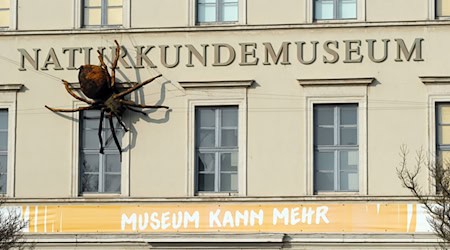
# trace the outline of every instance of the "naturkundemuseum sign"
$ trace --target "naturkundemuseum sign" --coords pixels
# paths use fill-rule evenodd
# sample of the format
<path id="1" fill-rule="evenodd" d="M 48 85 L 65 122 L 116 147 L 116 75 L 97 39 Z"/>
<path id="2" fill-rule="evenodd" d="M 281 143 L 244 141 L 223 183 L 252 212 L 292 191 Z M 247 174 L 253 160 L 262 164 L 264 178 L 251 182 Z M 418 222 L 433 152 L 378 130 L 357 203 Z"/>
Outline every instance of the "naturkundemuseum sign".
<path id="1" fill-rule="evenodd" d="M 333 64 L 338 62 L 349 63 L 361 63 L 366 60 L 376 63 L 381 63 L 391 59 L 397 62 L 410 61 L 424 61 L 422 53 L 424 38 L 416 38 L 412 41 L 406 41 L 402 39 L 384 39 L 348 40 L 306 41 L 284 42 L 275 44 L 268 42 L 259 43 L 253 42 L 245 42 L 233 44 L 225 43 L 217 43 L 194 45 L 190 44 L 158 45 L 138 45 L 131 47 L 122 47 L 122 52 L 119 58 L 120 67 L 137 69 L 148 67 L 154 68 L 161 67 L 172 68 L 184 66 L 189 67 L 222 67 L 237 64 L 241 66 L 272 65 L 292 65 L 296 64 L 309 65 L 315 63 Z M 97 56 L 96 50 L 110 54 L 112 59 L 115 54 L 115 46 L 107 48 L 103 47 L 76 47 L 50 48 L 46 50 L 39 48 L 19 48 L 20 64 L 19 70 L 24 71 L 31 68 L 35 70 L 76 70 L 78 65 L 91 64 L 91 59 Z"/>

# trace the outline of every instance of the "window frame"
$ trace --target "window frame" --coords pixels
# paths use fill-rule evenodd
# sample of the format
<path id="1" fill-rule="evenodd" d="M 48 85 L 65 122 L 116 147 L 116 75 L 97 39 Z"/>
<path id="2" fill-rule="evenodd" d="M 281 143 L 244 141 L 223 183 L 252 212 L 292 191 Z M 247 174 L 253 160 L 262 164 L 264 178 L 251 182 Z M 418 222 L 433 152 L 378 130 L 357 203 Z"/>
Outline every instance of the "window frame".
<path id="1" fill-rule="evenodd" d="M 98 187 L 99 191 L 86 192 L 80 191 L 80 194 L 84 195 L 99 194 L 119 194 L 120 192 L 115 193 L 113 192 L 105 192 L 105 183 L 104 179 L 107 174 L 106 167 L 106 159 L 108 155 L 120 155 L 116 148 L 114 141 L 111 141 L 112 149 L 105 146 L 104 150 L 104 154 L 99 154 L 98 149 L 91 149 L 79 148 L 80 154 L 80 159 L 83 158 L 82 155 L 98 155 L 99 167 L 98 171 L 90 173 L 98 173 L 98 177 L 99 185 Z M 110 129 L 106 127 L 110 125 L 109 124 L 105 114 L 103 123 L 103 127 L 102 132 L 103 143 L 106 143 L 107 139 L 106 135 L 109 130 Z M 98 128 L 85 128 L 81 125 L 85 122 L 80 119 L 80 128 L 79 126 L 80 131 L 98 131 Z M 120 131 L 125 135 L 124 131 L 120 124 L 115 124 L 114 128 L 116 132 Z M 83 188 L 81 181 L 82 176 L 80 175 L 80 189 Z M 110 172 L 109 175 L 117 175 L 117 172 Z M 98 137 L 96 135 L 94 140 L 98 141 Z M 122 175 L 121 170 L 119 175 Z M 80 165 L 80 172 L 82 172 Z M 84 111 L 80 113 L 83 113 L 87 111 Z M 100 112 L 98 115 L 100 116 Z M 82 138 L 79 139 L 82 140 Z"/>
<path id="2" fill-rule="evenodd" d="M 0 30 L 4 31 L 7 30 L 17 30 L 17 4 L 18 0 L 8 0 L 10 1 L 9 14 L 9 25 L 7 26 L 0 26 Z"/>
<path id="3" fill-rule="evenodd" d="M 315 16 L 315 1 L 317 0 L 308 0 L 306 6 L 307 13 L 306 14 L 307 19 L 307 23 L 334 23 L 332 22 L 339 23 L 358 22 L 362 22 L 366 21 L 366 0 L 356 0 L 356 18 L 348 19 L 335 19 L 337 18 L 329 19 L 316 19 Z M 334 0 L 332 1 L 336 1 L 338 0 Z"/>
<path id="4" fill-rule="evenodd" d="M 441 94 L 433 94 L 429 95 L 429 99 L 428 122 L 429 126 L 428 127 L 428 133 L 429 137 L 428 140 L 428 144 L 429 152 L 431 152 L 431 155 L 436 157 L 436 161 L 437 159 L 439 150 L 437 146 L 438 144 L 437 138 L 438 134 L 437 127 L 438 129 L 437 117 L 438 119 L 437 112 L 437 106 L 440 104 L 450 104 L 450 96 L 443 94 L 449 91 L 448 90 Z M 429 178 L 428 179 L 429 181 L 428 190 L 430 194 L 437 194 L 437 191 L 435 187 L 435 180 L 430 171 L 428 171 Z M 441 86 L 428 86 L 430 92 L 438 92 Z"/>
<path id="5" fill-rule="evenodd" d="M 236 146 L 226 146 L 216 145 L 221 142 L 222 134 L 222 128 L 221 124 L 222 118 L 222 113 L 224 109 L 231 108 L 236 108 L 237 114 L 237 124 L 236 129 L 238 134 L 236 139 L 239 139 L 240 132 L 239 129 L 239 107 L 235 105 L 205 106 L 201 105 L 197 105 L 195 108 L 195 130 L 194 134 L 195 146 L 195 157 L 194 161 L 195 167 L 195 189 L 197 193 L 206 193 L 210 192 L 215 193 L 237 193 L 239 189 L 238 188 L 239 184 L 236 188 L 236 191 L 221 191 L 220 183 L 222 179 L 221 175 L 224 171 L 221 170 L 220 155 L 226 153 L 230 153 L 237 152 L 239 160 L 239 149 L 238 140 Z M 197 110 L 202 108 L 214 108 L 214 118 L 215 128 L 214 126 L 215 145 L 212 147 L 201 147 L 197 146 L 198 132 L 201 128 L 198 123 L 197 116 Z M 215 158 L 214 179 L 214 191 L 200 191 L 198 178 L 201 173 L 198 169 L 199 166 L 198 157 L 199 154 L 214 154 Z M 227 171 L 230 173 L 236 172 L 239 180 L 239 168 L 235 171 Z"/>
<path id="6" fill-rule="evenodd" d="M 6 193 L 0 194 L 0 196 L 13 197 L 15 196 L 15 171 L 16 166 L 15 162 L 16 156 L 16 132 L 17 110 L 17 93 L 21 90 L 24 85 L 22 84 L 0 84 L 0 109 L 6 109 L 8 112 L 8 130 L 7 169 L 7 188 Z"/>
<path id="7" fill-rule="evenodd" d="M 189 0 L 190 12 L 189 18 L 189 22 L 190 26 L 208 26 L 221 25 L 219 26 L 228 25 L 244 25 L 247 23 L 246 16 L 247 0 L 237 0 L 238 2 L 238 20 L 236 21 L 227 21 L 203 22 L 199 22 L 197 17 L 198 9 L 198 0 Z M 217 12 L 219 10 L 216 10 L 216 14 Z"/>
<path id="8" fill-rule="evenodd" d="M 73 20 L 74 24 L 73 25 L 75 29 L 113 29 L 130 28 L 131 20 L 131 16 L 130 12 L 131 12 L 130 0 L 123 0 L 122 7 L 122 24 L 120 25 L 85 25 L 84 22 L 84 0 L 74 0 L 75 7 L 75 11 Z M 102 8 L 107 8 L 102 5 L 101 9 Z M 102 18 L 103 20 L 103 15 Z"/>
<path id="9" fill-rule="evenodd" d="M 185 89 L 187 100 L 187 127 L 188 131 L 187 145 L 187 182 L 186 195 L 191 197 L 196 196 L 247 196 L 247 104 L 248 88 L 252 86 L 255 80 L 235 80 L 213 81 L 178 81 L 181 87 Z M 230 193 L 196 192 L 195 149 L 195 108 L 198 106 L 237 106 L 238 108 L 238 162 L 238 183 L 237 192 Z"/>
<path id="10" fill-rule="evenodd" d="M 450 13 L 449 15 L 441 16 L 438 15 L 438 5 L 437 1 L 440 1 L 438 0 L 430 0 L 429 3 L 429 11 L 430 9 L 429 18 L 432 20 L 449 20 L 450 18 Z"/>
<path id="11" fill-rule="evenodd" d="M 130 180 L 130 150 L 129 146 L 130 138 L 131 131 L 126 132 L 122 138 L 122 150 L 121 175 L 121 180 L 120 193 L 81 193 L 81 184 L 80 179 L 81 175 L 80 162 L 81 158 L 80 149 L 80 144 L 81 140 L 80 135 L 80 129 L 81 125 L 80 120 L 80 112 L 73 112 L 72 115 L 73 120 L 77 122 L 72 122 L 72 136 L 73 134 L 72 143 L 73 146 L 72 151 L 72 192 L 71 190 L 72 197 L 96 197 L 94 198 L 103 197 L 107 198 L 110 197 L 130 197 L 130 190 L 129 186 Z M 86 105 L 85 103 L 77 101 L 73 101 L 72 107 L 75 109 Z M 129 123 L 128 119 L 123 119 L 124 124 L 129 127 Z"/>
<path id="12" fill-rule="evenodd" d="M 304 119 L 306 122 L 304 133 L 306 140 L 299 139 L 306 143 L 306 168 L 301 167 L 304 171 L 305 180 L 302 184 L 306 185 L 306 195 L 368 195 L 368 168 L 367 157 L 368 153 L 367 142 L 368 135 L 367 124 L 368 108 L 367 110 L 368 86 L 374 82 L 376 78 L 370 77 L 360 77 L 356 78 L 336 78 L 322 79 L 318 78 L 306 79 L 297 79 L 299 83 L 303 88 L 305 99 L 306 112 L 304 112 Z M 358 130 L 359 152 L 358 158 L 359 188 L 359 192 L 324 192 L 314 193 L 314 136 L 313 131 L 314 127 L 313 106 L 319 104 L 345 104 L 347 103 L 354 103 L 358 105 Z M 341 90 L 345 87 L 345 91 Z"/>
<path id="13" fill-rule="evenodd" d="M 316 112 L 316 108 L 319 106 L 332 108 L 333 112 L 333 126 L 332 124 L 333 132 L 333 145 L 317 145 L 314 139 L 314 153 L 313 157 L 320 152 L 326 152 L 333 153 L 333 173 L 334 185 L 333 190 L 321 191 L 316 191 L 316 182 L 314 181 L 314 193 L 333 192 L 358 192 L 360 184 L 358 186 L 358 190 L 340 190 L 340 173 L 343 172 L 341 167 L 340 158 L 341 152 L 350 151 L 357 151 L 359 154 L 359 140 L 358 133 L 359 129 L 358 118 L 358 107 L 357 103 L 343 103 L 335 104 L 329 103 L 331 104 L 314 104 L 313 109 L 313 119 L 316 120 L 314 116 Z M 341 112 L 345 106 L 356 106 L 356 124 L 346 125 L 343 126 L 350 127 L 356 127 L 357 145 L 345 145 L 341 144 L 340 131 L 343 125 L 340 122 L 342 117 Z M 314 157 L 313 162 L 314 179 L 315 181 L 317 172 L 322 172 L 317 169 L 316 160 Z M 314 132 L 313 138 L 317 137 L 316 136 L 317 131 L 315 131 L 316 125 L 314 121 L 313 134 Z M 358 164 L 356 172 L 359 177 L 359 166 Z M 332 125 L 326 125 L 326 127 L 330 127 Z M 349 172 L 355 172 L 353 171 L 346 171 Z"/>

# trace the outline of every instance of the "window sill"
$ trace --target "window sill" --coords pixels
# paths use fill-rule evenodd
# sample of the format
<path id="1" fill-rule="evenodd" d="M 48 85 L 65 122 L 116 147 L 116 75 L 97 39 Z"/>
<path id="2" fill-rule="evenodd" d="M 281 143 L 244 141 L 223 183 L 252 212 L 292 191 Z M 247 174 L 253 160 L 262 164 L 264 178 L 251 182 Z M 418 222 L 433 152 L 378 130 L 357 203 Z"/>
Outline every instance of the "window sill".
<path id="1" fill-rule="evenodd" d="M 79 194 L 79 197 L 82 198 L 116 198 L 121 196 L 121 194 L 119 193 L 82 193 L 84 194 Z"/>
<path id="2" fill-rule="evenodd" d="M 124 29 L 126 28 L 122 25 L 105 25 L 103 26 L 83 26 L 79 28 L 82 30 L 111 30 L 120 29 Z"/>
<path id="3" fill-rule="evenodd" d="M 239 21 L 234 21 L 232 22 L 197 22 L 196 21 L 195 26 L 201 27 L 202 26 L 228 26 L 239 25 Z"/>
<path id="4" fill-rule="evenodd" d="M 239 196 L 239 193 L 237 192 L 199 192 L 195 193 L 195 196 L 200 197 L 234 197 Z"/>
<path id="5" fill-rule="evenodd" d="M 364 22 L 355 18 L 347 19 L 315 19 L 314 18 L 313 23 L 321 24 L 336 23 L 347 23 Z"/>
<path id="6" fill-rule="evenodd" d="M 314 192 L 313 196 L 359 196 L 361 192 L 357 191 L 352 192 L 350 191 L 341 192 L 339 191 L 332 192 L 334 191 L 328 191 L 324 192 Z"/>

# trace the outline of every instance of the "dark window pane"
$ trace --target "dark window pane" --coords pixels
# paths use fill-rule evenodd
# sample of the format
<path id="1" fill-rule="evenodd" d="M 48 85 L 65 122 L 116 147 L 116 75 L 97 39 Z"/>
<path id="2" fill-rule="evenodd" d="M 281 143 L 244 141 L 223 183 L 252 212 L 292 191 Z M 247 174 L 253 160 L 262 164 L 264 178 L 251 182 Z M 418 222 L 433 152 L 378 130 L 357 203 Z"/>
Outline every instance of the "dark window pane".
<path id="1" fill-rule="evenodd" d="M 359 163 L 358 151 L 354 150 L 356 151 L 341 151 L 340 154 L 340 169 L 343 170 L 358 170 L 358 161 Z"/>
<path id="2" fill-rule="evenodd" d="M 343 145 L 358 145 L 357 138 L 357 129 L 355 128 L 341 128 L 341 139 L 340 144 Z"/>
<path id="3" fill-rule="evenodd" d="M 114 140 L 111 130 L 109 128 L 105 131 L 104 135 L 105 135 L 103 139 L 105 144 L 105 148 L 109 149 L 113 149 L 113 150 L 117 149 L 117 146 Z M 115 133 L 117 138 L 119 142 L 119 145 L 122 145 L 122 139 L 124 135 L 124 134 L 123 130 L 117 130 L 116 128 Z"/>
<path id="4" fill-rule="evenodd" d="M 328 173 L 316 172 L 315 175 L 315 182 L 314 180 L 315 186 L 315 191 L 334 191 L 334 174 L 332 173 Z"/>
<path id="5" fill-rule="evenodd" d="M 112 175 L 106 174 L 105 177 L 105 192 L 112 193 L 120 193 L 121 179 L 120 175 Z"/>
<path id="6" fill-rule="evenodd" d="M 197 136 L 197 146 L 200 147 L 214 147 L 215 145 L 215 130 L 213 129 L 200 129 L 200 130 Z"/>
<path id="7" fill-rule="evenodd" d="M 82 159 L 81 166 L 82 173 L 89 172 L 91 173 L 94 172 L 98 173 L 99 171 L 99 155 L 97 154 L 84 154 Z"/>
<path id="8" fill-rule="evenodd" d="M 4 131 L 5 132 L 0 132 L 0 150 L 2 151 L 6 151 L 8 148 L 8 132 Z"/>
<path id="9" fill-rule="evenodd" d="M 213 153 L 201 153 L 199 154 L 198 155 L 198 171 L 213 172 L 215 172 L 215 154 Z"/>
<path id="10" fill-rule="evenodd" d="M 5 174 L 0 174 L 0 193 L 5 194 L 7 191 L 7 175 Z"/>
<path id="11" fill-rule="evenodd" d="M 98 174 L 82 174 L 80 182 L 81 180 L 82 190 L 84 192 L 99 192 L 99 178 Z"/>
<path id="12" fill-rule="evenodd" d="M 120 155 L 118 154 L 107 154 L 109 155 L 105 155 L 106 159 L 106 172 L 114 172 L 119 173 L 121 172 Z"/>
<path id="13" fill-rule="evenodd" d="M 238 133 L 237 129 L 222 129 L 222 133 L 221 142 L 222 146 L 227 147 L 237 147 Z"/>
<path id="14" fill-rule="evenodd" d="M 238 167 L 238 152 L 234 152 L 230 153 L 221 153 L 221 171 L 237 171 Z"/>
<path id="15" fill-rule="evenodd" d="M 7 173 L 7 157 L 8 159 L 7 155 L 0 155 L 0 173 L 2 174 Z"/>
<path id="16" fill-rule="evenodd" d="M 237 107 L 231 107 L 227 108 L 223 108 L 222 111 L 222 127 L 237 127 L 238 125 L 238 111 Z"/>
<path id="17" fill-rule="evenodd" d="M 345 171 L 340 173 L 340 190 L 343 191 L 358 191 L 359 183 L 359 178 L 358 173 L 354 172 L 347 172 Z"/>
<path id="18" fill-rule="evenodd" d="M 316 126 L 321 125 L 333 125 L 334 123 L 334 107 L 332 106 L 320 106 L 320 105 L 314 107 L 314 122 Z"/>
<path id="19" fill-rule="evenodd" d="M 198 191 L 215 191 L 214 184 L 214 174 L 199 174 L 198 179 Z"/>
<path id="20" fill-rule="evenodd" d="M 321 170 L 334 171 L 335 159 L 334 155 L 336 154 L 333 152 L 315 152 L 314 159 L 314 165 L 316 170 Z"/>
<path id="21" fill-rule="evenodd" d="M 334 128 L 330 128 L 316 127 L 314 133 L 314 144 L 317 145 L 334 145 Z"/>
<path id="22" fill-rule="evenodd" d="M 8 110 L 2 109 L 0 111 L 0 130 L 7 130 L 8 128 Z"/>
<path id="23" fill-rule="evenodd" d="M 354 107 L 342 107 L 340 110 L 340 121 L 341 125 L 356 125 L 357 123 L 357 108 L 356 106 Z"/>
<path id="24" fill-rule="evenodd" d="M 230 174 L 221 174 L 220 191 L 227 192 L 233 191 L 237 191 L 238 181 L 238 177 L 237 173 L 232 173 Z"/>
<path id="25" fill-rule="evenodd" d="M 215 122 L 216 116 L 215 114 L 216 110 L 212 108 L 208 108 L 204 107 L 205 108 L 197 108 L 196 116 L 197 122 L 200 126 L 201 127 L 209 127 L 214 128 L 215 126 Z"/>
<path id="26" fill-rule="evenodd" d="M 98 134 L 97 130 L 85 130 L 81 132 L 83 133 L 82 137 L 82 148 L 85 149 L 99 149 L 99 141 Z"/>

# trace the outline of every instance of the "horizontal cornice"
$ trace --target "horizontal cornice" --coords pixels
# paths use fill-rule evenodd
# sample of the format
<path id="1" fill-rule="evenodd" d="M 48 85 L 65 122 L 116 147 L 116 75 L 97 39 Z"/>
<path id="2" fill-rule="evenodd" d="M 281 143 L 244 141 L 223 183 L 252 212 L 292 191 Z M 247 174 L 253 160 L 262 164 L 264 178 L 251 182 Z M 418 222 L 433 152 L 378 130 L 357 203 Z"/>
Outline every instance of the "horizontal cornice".
<path id="1" fill-rule="evenodd" d="M 416 26 L 420 27 L 443 26 L 450 26 L 450 20 L 430 20 L 428 21 L 412 21 L 390 22 L 358 22 L 354 21 L 342 22 L 327 22 L 313 23 L 291 24 L 257 25 L 219 25 L 175 27 L 136 28 L 121 28 L 107 29 L 103 28 L 89 29 L 88 28 L 74 29 L 46 30 L 0 30 L 0 36 L 6 36 L 59 35 L 63 35 L 98 34 L 111 34 L 115 35 L 119 34 L 136 33 L 158 33 L 181 32 L 197 32 L 220 31 L 245 31 L 274 30 L 321 29 L 350 28 L 355 28 L 404 27 L 411 27 Z"/>

